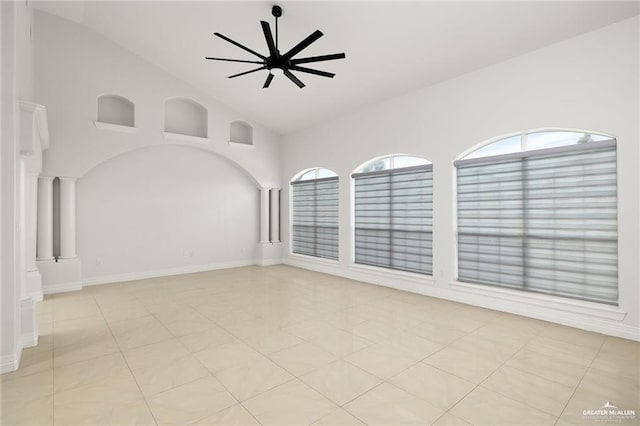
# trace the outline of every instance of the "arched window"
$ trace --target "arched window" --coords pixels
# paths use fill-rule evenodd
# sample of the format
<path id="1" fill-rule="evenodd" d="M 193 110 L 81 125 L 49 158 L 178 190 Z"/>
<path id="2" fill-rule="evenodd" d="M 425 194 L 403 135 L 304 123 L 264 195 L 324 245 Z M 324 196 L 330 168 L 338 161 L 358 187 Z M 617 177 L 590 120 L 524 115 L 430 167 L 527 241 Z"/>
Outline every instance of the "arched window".
<path id="1" fill-rule="evenodd" d="M 354 202 L 355 212 L 355 263 L 424 274 L 432 275 L 432 166 L 430 162 L 420 158 L 404 155 L 393 155 L 372 160 L 360 167 L 353 175 L 355 190 Z"/>
<path id="2" fill-rule="evenodd" d="M 617 266 L 617 205 L 616 140 L 611 137 L 584 132 L 546 131 L 517 135 L 496 141 L 472 152 L 454 163 L 457 169 L 458 277 L 460 281 L 490 285 L 616 305 L 618 301 Z"/>
<path id="3" fill-rule="evenodd" d="M 300 173 L 291 181 L 292 191 L 292 218 L 291 247 L 292 253 L 337 260 L 339 255 L 338 240 L 338 205 L 338 175 L 329 169 L 323 168 L 313 168 Z"/>

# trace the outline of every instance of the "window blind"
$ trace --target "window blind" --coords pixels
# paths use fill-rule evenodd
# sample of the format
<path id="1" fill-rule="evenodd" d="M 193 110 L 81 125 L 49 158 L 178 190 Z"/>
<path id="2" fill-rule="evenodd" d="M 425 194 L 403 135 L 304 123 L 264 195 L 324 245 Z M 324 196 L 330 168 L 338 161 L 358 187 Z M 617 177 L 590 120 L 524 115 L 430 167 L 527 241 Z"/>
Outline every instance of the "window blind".
<path id="1" fill-rule="evenodd" d="M 617 234 L 617 198 L 616 143 L 614 139 L 565 147 L 457 161 L 458 207 L 458 273 L 460 281 L 493 285 L 614 305 L 618 305 Z"/>
<path id="2" fill-rule="evenodd" d="M 355 192 L 355 263 L 424 274 L 432 274 L 432 165 L 420 166 L 354 174 Z"/>
<path id="3" fill-rule="evenodd" d="M 292 203 L 293 207 L 292 230 L 292 252 L 300 254 L 336 260 L 338 259 L 338 177 L 317 179 L 292 182 Z"/>

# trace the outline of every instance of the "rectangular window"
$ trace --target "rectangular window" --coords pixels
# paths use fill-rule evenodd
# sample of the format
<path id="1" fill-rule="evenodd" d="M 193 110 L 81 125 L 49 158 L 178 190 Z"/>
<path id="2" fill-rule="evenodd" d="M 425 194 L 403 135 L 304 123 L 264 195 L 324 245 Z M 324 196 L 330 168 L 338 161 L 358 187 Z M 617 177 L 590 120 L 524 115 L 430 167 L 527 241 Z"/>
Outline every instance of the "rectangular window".
<path id="1" fill-rule="evenodd" d="M 618 304 L 617 238 L 617 188 L 615 139 L 569 146 L 457 161 L 458 273 L 460 281 L 504 287 L 614 305 Z"/>
<path id="2" fill-rule="evenodd" d="M 292 252 L 300 254 L 330 259 L 338 260 L 339 251 L 338 246 L 338 177 L 325 178 L 292 182 L 292 204 L 293 208 L 292 229 Z"/>
<path id="3" fill-rule="evenodd" d="M 353 174 L 355 186 L 355 263 L 431 275 L 432 271 L 432 164 L 413 167 L 360 173 Z"/>

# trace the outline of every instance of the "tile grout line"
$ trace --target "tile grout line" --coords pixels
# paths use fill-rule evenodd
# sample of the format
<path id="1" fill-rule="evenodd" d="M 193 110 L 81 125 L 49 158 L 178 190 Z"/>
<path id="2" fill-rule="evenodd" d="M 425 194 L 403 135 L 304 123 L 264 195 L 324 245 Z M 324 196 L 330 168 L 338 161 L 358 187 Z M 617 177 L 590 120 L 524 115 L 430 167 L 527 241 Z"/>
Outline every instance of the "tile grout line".
<path id="1" fill-rule="evenodd" d="M 118 347 L 120 355 L 128 369 L 131 376 L 136 384 L 144 402 L 152 418 L 156 425 L 158 425 L 158 422 L 151 408 L 147 399 L 140 386 L 140 385 L 131 368 L 120 345 L 117 340 L 109 323 L 104 315 L 102 308 L 99 303 L 95 301 L 101 314 L 114 341 Z"/>
<path id="2" fill-rule="evenodd" d="M 180 345 L 186 350 L 190 357 L 191 357 L 203 367 L 208 372 L 209 376 L 222 386 L 229 395 L 236 400 L 237 404 L 241 405 L 260 425 L 261 423 L 255 417 L 242 403 L 218 378 L 207 368 L 200 361 L 183 343 L 178 336 L 173 335 L 170 330 L 166 329 Z M 206 418 L 219 413 L 233 406 L 229 406 L 221 409 L 212 414 L 207 415 L 190 423 L 190 424 L 194 424 Z M 202 379 L 202 377 L 189 382 L 178 385 L 166 390 L 157 393 L 156 395 L 163 393 L 194 382 Z M 167 328 L 161 320 L 157 318 L 155 314 L 147 309 L 150 315 L 158 321 L 165 328 Z M 208 318 L 206 319 L 210 321 L 215 325 L 220 327 L 220 325 L 214 321 Z M 155 421 L 155 417 L 150 407 L 149 408 L 149 409 Z M 194 312 L 199 312 L 193 307 L 189 306 Z M 167 339 L 156 343 L 159 343 L 170 340 Z M 152 344 L 142 346 L 147 346 L 155 344 L 155 343 L 150 343 Z M 191 333 L 191 334 L 196 334 L 200 332 Z M 229 330 L 224 329 L 226 333 Z M 146 402 L 146 397 L 143 395 Z M 136 295 L 136 299 L 139 299 Z M 142 394 L 142 390 L 140 389 L 140 390 Z M 142 301 L 139 302 L 142 303 Z M 233 337 L 236 338 L 236 336 Z M 126 363 L 126 357 L 125 360 Z M 135 374 L 134 377 L 135 380 Z"/>
<path id="3" fill-rule="evenodd" d="M 256 347 L 250 344 L 243 339 L 228 331 L 228 329 L 206 315 L 202 314 L 209 321 L 214 325 L 218 327 L 230 335 L 238 341 L 249 346 L 257 353 L 271 362 L 289 373 L 293 378 L 253 396 L 244 402 L 270 391 L 279 386 L 292 382 L 297 379 L 301 383 L 325 398 L 332 402 L 330 398 L 326 397 L 323 393 L 316 390 L 301 379 L 300 377 L 324 367 L 319 367 L 304 373 L 298 375 L 294 374 L 273 360 L 270 355 L 277 352 L 295 347 L 304 343 L 308 343 L 315 344 L 316 338 L 310 339 L 304 339 L 292 333 L 288 333 L 284 328 L 307 321 L 319 321 L 327 323 L 326 317 L 330 315 L 328 314 L 311 309 L 314 313 L 311 317 L 284 322 L 275 313 L 268 310 L 263 313 L 252 320 L 263 320 L 275 329 L 281 332 L 300 338 L 301 341 L 294 345 L 284 347 L 276 351 L 271 352 L 268 354 L 262 352 Z M 384 322 L 392 321 L 395 316 L 392 314 L 395 301 L 400 298 L 398 295 L 388 295 L 386 294 L 378 299 L 366 297 L 367 303 L 359 303 L 338 309 L 338 312 L 348 311 L 347 313 L 357 314 L 360 311 L 356 309 L 350 311 L 351 308 L 368 307 L 377 308 L 384 312 Z M 384 384 L 395 386 L 390 380 L 409 369 L 417 365 L 422 363 L 431 356 L 445 349 L 450 347 L 458 341 L 472 334 L 479 329 L 491 322 L 491 320 L 485 322 L 479 327 L 469 332 L 465 332 L 464 334 L 453 340 L 446 345 L 423 358 L 418 360 L 395 375 L 385 379 L 376 375 L 372 375 L 382 381 L 369 389 L 353 398 L 342 405 L 334 403 L 333 404 L 339 406 L 330 413 L 336 412 L 354 400 Z M 553 325 L 548 325 L 542 327 L 518 349 L 507 358 L 499 364 L 499 366 L 483 379 L 447 410 L 443 410 L 443 414 L 438 419 L 447 414 L 467 397 L 471 393 L 479 387 L 482 387 L 510 399 L 520 403 L 520 401 L 514 399 L 497 391 L 483 387 L 484 383 L 500 369 L 502 368 L 517 355 L 521 353 L 531 341 Z M 573 398 L 579 387 L 588 373 L 592 370 L 595 360 L 601 352 L 607 339 L 606 335 L 602 342 L 601 342 L 595 355 L 590 361 L 579 382 L 575 387 L 571 396 L 567 401 L 564 406 L 562 413 L 556 417 L 556 424 Z M 337 360 L 345 362 L 369 374 L 369 372 L 345 359 L 347 357 L 360 351 L 365 350 L 371 346 L 388 342 L 388 338 L 380 340 L 381 341 L 363 338 L 371 343 L 366 347 L 359 350 L 343 356 L 338 356 Z M 118 344 L 118 351 L 124 359 L 126 365 L 134 379 L 139 390 L 153 419 L 157 422 L 142 390 L 133 373 L 129 364 L 124 355 L 125 350 Z M 52 328 L 52 350 L 51 354 L 52 358 L 52 372 L 55 376 L 54 356 L 55 322 L 53 319 L 55 316 L 55 298 L 52 302 L 51 326 Z M 104 321 L 105 321 L 110 332 L 111 337 L 117 342 L 110 323 L 107 321 L 102 308 L 95 298 L 99 295 L 94 292 L 88 292 L 92 300 L 96 303 Z M 179 293 L 173 285 L 181 283 L 164 283 L 167 285 L 161 286 L 160 290 L 163 290 L 163 296 L 170 297 Z M 361 336 L 349 330 L 355 325 L 344 325 L 338 327 L 330 323 L 331 327 L 336 330 L 339 330 L 352 336 L 360 338 Z M 425 323 L 429 323 L 435 326 L 439 326 L 439 324 L 435 324 L 427 320 L 423 320 L 417 324 L 404 328 L 398 326 L 399 331 L 394 335 L 397 335 Z M 189 303 L 189 300 L 184 301 L 180 298 L 180 304 L 185 307 L 200 314 L 199 310 Z M 251 416 L 255 418 L 249 410 L 220 382 L 221 386 L 233 397 L 240 406 L 248 412 Z M 231 306 L 236 302 L 237 297 L 234 296 L 237 292 L 235 289 L 226 293 L 230 293 L 233 297 L 229 297 L 226 305 Z M 148 311 L 148 315 L 152 317 L 162 325 L 165 329 L 169 329 L 157 316 L 157 312 L 155 313 Z M 132 292 L 131 296 L 138 301 L 142 303 L 143 297 L 143 292 Z M 510 367 L 531 375 L 556 383 L 553 380 L 547 379 L 537 374 L 528 372 L 515 367 Z M 180 342 L 181 346 L 186 347 L 180 338 L 181 336 L 177 336 L 169 330 L 169 333 L 172 337 Z M 269 299 L 268 303 L 273 306 L 274 310 L 278 309 L 278 302 L 273 300 Z M 168 338 L 159 342 L 150 343 L 132 349 L 148 346 L 170 340 Z M 368 321 L 374 321 L 376 318 L 368 318 L 358 322 L 357 326 Z M 278 293 L 286 294 L 286 288 L 277 287 Z M 430 366 L 440 371 L 443 371 L 456 377 L 460 377 L 455 374 L 450 373 L 435 366 Z M 553 337 L 548 337 L 552 341 L 560 343 L 564 341 Z M 85 360 L 75 361 L 78 363 L 85 361 L 89 361 L 98 358 L 102 355 Z M 166 392 L 186 384 L 182 384 L 158 393 Z M 204 367 L 208 371 L 209 375 L 219 382 L 213 373 Z M 237 290 L 246 292 L 246 285 Z M 418 399 L 422 399 L 411 392 L 405 391 Z M 398 301 L 410 305 L 415 305 L 401 300 Z M 416 334 L 415 337 L 430 340 Z M 194 354 L 187 349 L 187 351 L 192 358 Z M 54 390 L 53 394 L 55 399 L 55 382 L 53 382 Z M 233 322 L 228 322 L 227 326 L 233 325 Z M 55 404 L 53 411 L 55 423 Z M 316 303 L 308 303 L 309 306 L 318 304 Z M 194 332 L 186 335 L 196 334 L 201 332 Z M 326 304 L 332 303 L 331 300 L 327 300 Z M 311 287 L 314 289 L 318 286 L 315 284 Z M 187 288 L 187 290 L 194 290 L 197 288 Z M 216 412 L 218 413 L 230 407 L 228 407 Z M 356 418 L 358 417 L 345 410 Z M 201 364 L 200 359 L 195 359 Z M 468 382 L 468 379 L 460 378 L 462 379 Z M 152 287 L 146 288 L 149 291 Z M 486 340 L 492 340 L 490 337 Z M 73 365 L 74 363 L 64 365 Z M 199 378 L 192 381 L 200 380 Z M 497 317 L 503 316 L 502 314 Z M 199 289 L 202 287 L 196 287 Z M 298 319 L 299 317 L 294 315 Z"/>
<path id="4" fill-rule="evenodd" d="M 499 369 L 501 368 L 526 346 L 528 343 L 530 341 L 541 333 L 548 325 L 535 333 L 533 337 L 527 341 L 527 343 L 523 344 L 521 348 L 513 354 L 482 380 L 473 388 L 462 397 L 445 412 L 454 416 L 456 415 L 450 412 L 453 409 L 463 401 L 469 395 L 477 389 L 490 377 Z M 503 396 L 511 400 L 528 406 L 528 405 L 509 397 L 503 395 L 499 393 L 498 394 Z M 466 422 L 466 419 L 461 419 Z M 487 390 L 494 392 L 490 389 Z"/>
<path id="5" fill-rule="evenodd" d="M 572 394 L 565 404 L 564 408 L 558 417 L 555 424 L 557 424 L 560 419 L 566 410 L 566 409 L 578 390 L 584 379 L 590 370 L 594 360 L 597 358 L 606 340 L 606 336 L 601 343 L 596 353 L 586 369 L 580 380 L 576 385 Z"/>

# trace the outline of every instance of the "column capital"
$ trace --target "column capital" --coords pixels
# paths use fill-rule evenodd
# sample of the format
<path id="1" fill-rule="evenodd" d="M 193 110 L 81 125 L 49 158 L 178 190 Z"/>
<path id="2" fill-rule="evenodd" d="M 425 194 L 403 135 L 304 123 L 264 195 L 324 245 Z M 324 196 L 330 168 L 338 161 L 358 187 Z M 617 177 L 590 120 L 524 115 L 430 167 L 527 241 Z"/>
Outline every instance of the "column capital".
<path id="1" fill-rule="evenodd" d="M 60 181 L 70 181 L 75 182 L 79 178 L 75 177 L 59 176 Z"/>
<path id="2" fill-rule="evenodd" d="M 266 187 L 260 187 L 260 190 L 263 191 L 269 191 L 274 188 Z"/>
<path id="3" fill-rule="evenodd" d="M 52 181 L 56 178 L 54 176 L 38 175 L 38 179 L 44 181 Z"/>

